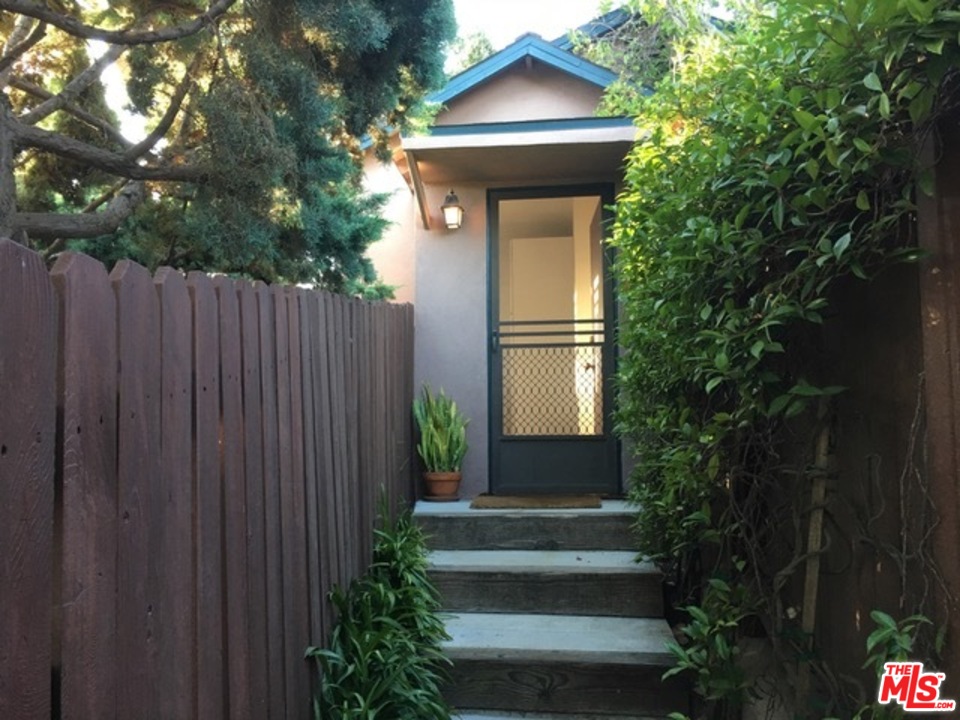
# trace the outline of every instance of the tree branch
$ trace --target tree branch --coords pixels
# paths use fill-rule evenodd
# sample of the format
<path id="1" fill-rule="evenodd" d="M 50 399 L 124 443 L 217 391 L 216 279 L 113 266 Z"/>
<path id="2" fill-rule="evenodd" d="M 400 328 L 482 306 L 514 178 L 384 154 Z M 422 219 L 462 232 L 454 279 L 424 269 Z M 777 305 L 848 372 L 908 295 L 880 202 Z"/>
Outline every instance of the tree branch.
<path id="1" fill-rule="evenodd" d="M 7 43 L 4 50 L 3 56 L 0 60 L 0 86 L 4 85 L 5 75 L 17 60 L 28 50 L 40 41 L 45 36 L 47 25 L 41 21 L 33 30 L 30 34 L 21 41 L 17 35 L 16 31 L 12 34 Z M 28 18 L 21 17 L 22 21 Z"/>
<path id="2" fill-rule="evenodd" d="M 100 40 L 111 44 L 128 46 L 166 42 L 183 38 L 195 34 L 224 14 L 237 0 L 214 0 L 203 14 L 193 20 L 182 24 L 156 30 L 142 31 L 113 31 L 88 25 L 73 17 L 51 10 L 44 2 L 37 0 L 0 0 L 0 9 L 29 16 L 48 23 L 75 37 Z"/>
<path id="3" fill-rule="evenodd" d="M 166 135 L 180 111 L 184 100 L 193 85 L 192 77 L 200 66 L 203 54 L 198 52 L 191 63 L 174 93 L 164 114 L 156 126 L 143 140 L 127 150 L 123 155 L 130 160 L 135 160 L 151 150 L 156 143 Z"/>
<path id="4" fill-rule="evenodd" d="M 83 109 L 73 103 L 63 102 L 61 109 L 100 131 L 111 140 L 126 148 L 130 148 L 133 144 L 128 140 L 111 124 L 106 120 Z M 14 75 L 9 82 L 10 86 L 46 101 L 57 96 L 40 86 Z"/>
<path id="5" fill-rule="evenodd" d="M 0 237 L 13 237 L 13 216 L 16 210 L 16 187 L 14 170 L 15 166 L 15 157 L 13 123 L 12 114 L 9 101 L 5 93 L 0 92 Z"/>
<path id="6" fill-rule="evenodd" d="M 15 213 L 13 220 L 14 230 L 26 232 L 29 237 L 41 240 L 93 237 L 114 232 L 134 211 L 145 199 L 145 187 L 143 182 L 131 182 L 123 187 L 101 212 L 85 213 Z"/>
<path id="7" fill-rule="evenodd" d="M 12 121 L 11 126 L 15 141 L 20 145 L 35 148 L 94 167 L 108 173 L 133 180 L 185 181 L 190 182 L 202 181 L 211 174 L 208 168 L 195 165 L 178 165 L 155 167 L 141 165 L 122 154 L 102 149 L 75 139 L 28 125 Z"/>
<path id="8" fill-rule="evenodd" d="M 19 122 L 30 125 L 34 124 L 56 111 L 63 108 L 65 104 L 74 102 L 78 96 L 94 82 L 99 79 L 104 69 L 116 61 L 125 52 L 127 48 L 123 46 L 114 45 L 109 47 L 104 54 L 67 84 L 61 92 L 53 96 L 36 107 L 19 117 Z"/>

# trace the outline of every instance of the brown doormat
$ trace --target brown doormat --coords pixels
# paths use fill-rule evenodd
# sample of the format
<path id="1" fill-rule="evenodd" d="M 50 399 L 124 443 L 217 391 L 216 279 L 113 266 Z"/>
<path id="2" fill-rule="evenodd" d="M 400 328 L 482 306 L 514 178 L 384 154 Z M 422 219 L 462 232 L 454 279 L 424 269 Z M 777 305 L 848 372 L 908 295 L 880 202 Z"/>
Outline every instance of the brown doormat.
<path id="1" fill-rule="evenodd" d="M 601 509 L 601 497 L 597 495 L 541 495 L 519 496 L 496 496 L 483 494 L 475 497 L 469 506 L 473 509 Z"/>

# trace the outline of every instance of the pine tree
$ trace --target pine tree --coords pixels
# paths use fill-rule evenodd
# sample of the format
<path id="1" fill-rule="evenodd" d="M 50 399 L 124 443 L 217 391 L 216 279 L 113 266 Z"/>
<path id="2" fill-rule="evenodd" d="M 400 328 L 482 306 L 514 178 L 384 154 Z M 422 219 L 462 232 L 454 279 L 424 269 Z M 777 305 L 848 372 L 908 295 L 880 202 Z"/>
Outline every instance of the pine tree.
<path id="1" fill-rule="evenodd" d="M 108 262 L 127 256 L 153 267 L 161 264 L 241 274 L 271 281 L 308 282 L 339 289 L 349 280 L 371 279 L 364 248 L 382 231 L 378 199 L 362 195 L 358 160 L 361 137 L 382 138 L 385 128 L 401 127 L 417 113 L 419 98 L 443 81 L 443 54 L 455 31 L 451 0 L 207 0 L 117 0 L 79 3 L 74 0 L 0 0 L 0 33 L 4 42 L 0 73 L 0 234 L 16 236 L 51 256 L 65 247 L 85 250 Z M 104 69 L 118 69 L 129 97 L 129 112 L 145 117 L 151 130 L 141 142 L 127 140 L 107 96 L 117 91 L 102 79 Z"/>

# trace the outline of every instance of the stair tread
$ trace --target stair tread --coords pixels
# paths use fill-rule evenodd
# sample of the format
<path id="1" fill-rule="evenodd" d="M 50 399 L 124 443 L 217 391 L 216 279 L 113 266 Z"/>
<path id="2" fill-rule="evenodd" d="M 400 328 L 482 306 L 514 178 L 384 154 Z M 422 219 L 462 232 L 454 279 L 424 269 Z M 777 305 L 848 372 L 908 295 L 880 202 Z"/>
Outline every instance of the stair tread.
<path id="1" fill-rule="evenodd" d="M 446 629 L 452 639 L 443 644 L 449 659 L 483 659 L 640 665 L 671 665 L 673 658 L 664 645 L 674 638 L 666 621 L 660 618 L 476 613 L 445 614 Z"/>
<path id="2" fill-rule="evenodd" d="M 427 555 L 431 570 L 443 571 L 523 573 L 527 572 L 590 572 L 603 573 L 608 572 L 646 574 L 660 574 L 652 562 L 635 562 L 636 554 L 629 551 L 524 550 L 434 550 Z"/>
<path id="3" fill-rule="evenodd" d="M 578 516 L 582 515 L 599 516 L 623 516 L 634 517 L 636 513 L 625 500 L 612 500 L 604 499 L 600 508 L 506 509 L 475 509 L 470 507 L 471 500 L 464 499 L 452 502 L 439 502 L 418 501 L 414 508 L 414 516 L 451 516 L 462 517 L 466 515 L 491 518 L 507 516 L 513 517 L 536 516 Z"/>

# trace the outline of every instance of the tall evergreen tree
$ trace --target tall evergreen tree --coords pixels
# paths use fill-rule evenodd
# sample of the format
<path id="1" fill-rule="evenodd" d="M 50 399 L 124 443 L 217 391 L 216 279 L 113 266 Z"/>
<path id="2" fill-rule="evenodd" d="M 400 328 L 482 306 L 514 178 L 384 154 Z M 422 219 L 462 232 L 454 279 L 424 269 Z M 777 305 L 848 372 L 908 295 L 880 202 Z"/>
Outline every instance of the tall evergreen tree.
<path id="1" fill-rule="evenodd" d="M 382 228 L 377 199 L 362 195 L 358 159 L 361 136 L 381 137 L 383 127 L 401 127 L 417 110 L 419 97 L 443 81 L 443 51 L 456 32 L 450 0 L 95 0 L 0 0 L 0 88 L 0 234 L 15 234 L 49 254 L 74 246 L 109 261 L 127 256 L 151 266 L 162 264 L 244 274 L 273 281 L 311 282 L 339 289 L 346 281 L 371 277 L 363 250 Z M 150 129 L 144 139 L 133 143 L 122 134 L 114 103 L 106 100 L 117 88 L 103 80 L 105 70 L 118 71 L 130 100 L 126 111 L 146 118 Z"/>

